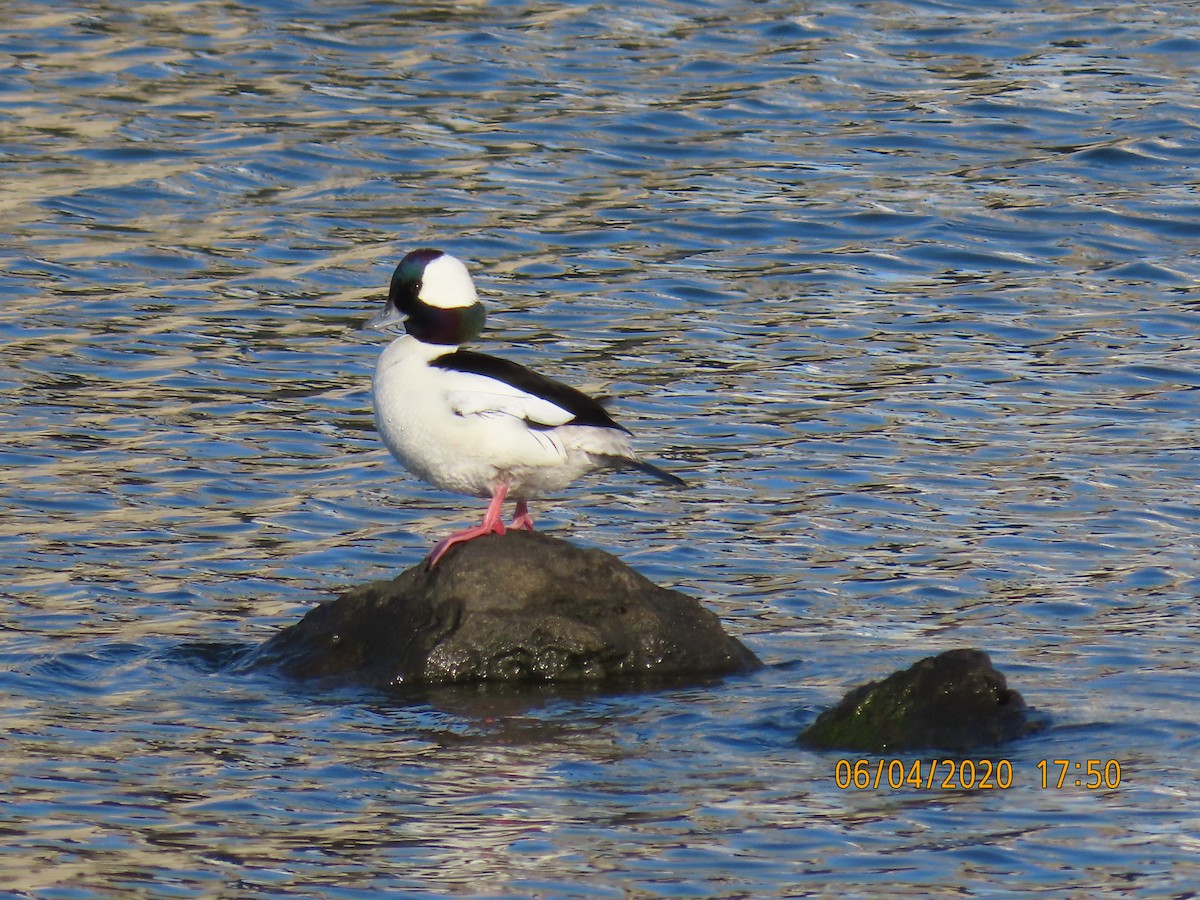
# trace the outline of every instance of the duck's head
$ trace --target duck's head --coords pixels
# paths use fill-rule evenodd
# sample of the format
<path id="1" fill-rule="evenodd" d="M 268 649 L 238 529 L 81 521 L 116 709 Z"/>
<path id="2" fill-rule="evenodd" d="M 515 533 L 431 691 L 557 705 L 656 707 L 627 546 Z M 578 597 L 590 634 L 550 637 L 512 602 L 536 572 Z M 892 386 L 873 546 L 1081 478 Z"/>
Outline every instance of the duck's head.
<path id="1" fill-rule="evenodd" d="M 384 309 L 367 323 L 369 327 L 383 329 L 403 322 L 406 332 L 424 343 L 457 345 L 477 337 L 483 329 L 486 314 L 466 266 L 458 259 L 437 249 L 423 248 L 408 253 L 397 266 L 391 280 L 389 294 Z"/>

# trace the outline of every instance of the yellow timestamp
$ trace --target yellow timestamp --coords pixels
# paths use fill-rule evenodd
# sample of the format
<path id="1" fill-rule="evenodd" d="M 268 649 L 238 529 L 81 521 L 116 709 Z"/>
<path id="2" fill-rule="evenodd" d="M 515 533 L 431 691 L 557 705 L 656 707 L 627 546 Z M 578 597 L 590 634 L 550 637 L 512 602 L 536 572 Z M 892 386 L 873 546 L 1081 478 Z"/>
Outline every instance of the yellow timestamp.
<path id="1" fill-rule="evenodd" d="M 1122 774 L 1120 762 L 1114 759 L 1105 760 L 1091 759 L 1078 761 L 1065 759 L 1043 760 L 1037 762 L 1037 768 L 1040 774 L 1040 785 L 1042 789 L 1061 789 L 1067 786 L 1071 786 L 1094 790 L 1115 790 L 1120 786 Z"/>
<path id="2" fill-rule="evenodd" d="M 1009 759 L 969 759 L 937 758 L 905 760 L 901 759 L 841 758 L 836 761 L 834 771 L 836 787 L 843 790 L 915 789 L 936 790 L 1007 790 L 1019 784 Z M 1121 785 L 1122 769 L 1118 760 L 1087 759 L 1079 761 L 1060 759 L 1042 759 L 1036 765 L 1042 789 L 1082 788 L 1090 790 L 1114 790 Z"/>

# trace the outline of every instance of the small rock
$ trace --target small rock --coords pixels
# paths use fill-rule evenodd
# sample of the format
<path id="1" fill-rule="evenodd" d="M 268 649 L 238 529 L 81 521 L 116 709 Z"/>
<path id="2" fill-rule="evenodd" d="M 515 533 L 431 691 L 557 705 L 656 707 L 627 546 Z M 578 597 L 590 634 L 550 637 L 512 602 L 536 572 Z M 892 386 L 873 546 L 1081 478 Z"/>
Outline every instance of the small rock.
<path id="1" fill-rule="evenodd" d="M 619 678 L 695 678 L 749 671 L 762 665 L 752 652 L 723 630 L 717 617 L 692 597 L 657 586 L 607 552 L 582 548 L 538 532 L 510 531 L 502 536 L 488 535 L 457 546 L 430 572 L 424 560 L 392 580 L 362 585 L 314 609 L 260 646 L 241 668 L 273 667 L 296 678 L 336 678 L 384 688 L 476 682 L 589 682 Z"/>
<path id="2" fill-rule="evenodd" d="M 801 744 L 816 749 L 832 749 L 876 753 L 929 749 L 965 752 L 1006 742 L 1041 729 L 1045 722 L 1026 706 L 1020 693 L 1007 687 L 1005 676 L 994 668 L 987 654 L 979 649 L 957 649 L 921 660 L 906 670 L 898 671 L 882 681 L 864 684 L 851 690 L 836 707 L 825 711 L 798 737 Z"/>

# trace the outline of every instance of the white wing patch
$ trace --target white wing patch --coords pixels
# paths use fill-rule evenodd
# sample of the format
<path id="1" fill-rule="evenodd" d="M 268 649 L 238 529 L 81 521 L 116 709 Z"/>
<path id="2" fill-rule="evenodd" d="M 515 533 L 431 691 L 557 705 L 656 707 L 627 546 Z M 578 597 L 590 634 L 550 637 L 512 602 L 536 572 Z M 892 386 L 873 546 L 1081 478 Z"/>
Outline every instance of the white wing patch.
<path id="1" fill-rule="evenodd" d="M 552 402 L 528 393 L 501 381 L 473 373 L 446 372 L 446 398 L 454 413 L 461 416 L 496 416 L 505 415 L 550 427 L 566 424 L 574 418 L 573 414 Z"/>

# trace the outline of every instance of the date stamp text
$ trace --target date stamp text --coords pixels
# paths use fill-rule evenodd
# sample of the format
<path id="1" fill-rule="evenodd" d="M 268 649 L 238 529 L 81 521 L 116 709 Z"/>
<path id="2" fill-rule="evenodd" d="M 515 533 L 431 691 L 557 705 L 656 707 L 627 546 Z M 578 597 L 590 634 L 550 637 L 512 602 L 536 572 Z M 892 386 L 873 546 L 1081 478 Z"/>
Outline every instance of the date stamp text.
<path id="1" fill-rule="evenodd" d="M 920 789 L 925 790 L 1008 790 L 1022 783 L 1009 759 L 966 759 L 944 758 L 915 759 L 885 758 L 839 758 L 835 764 L 835 785 L 842 790 Z M 1084 760 L 1044 759 L 1037 762 L 1031 782 L 1042 789 L 1079 788 L 1089 790 L 1115 790 L 1121 785 L 1121 765 L 1116 759 L 1090 759 Z"/>

